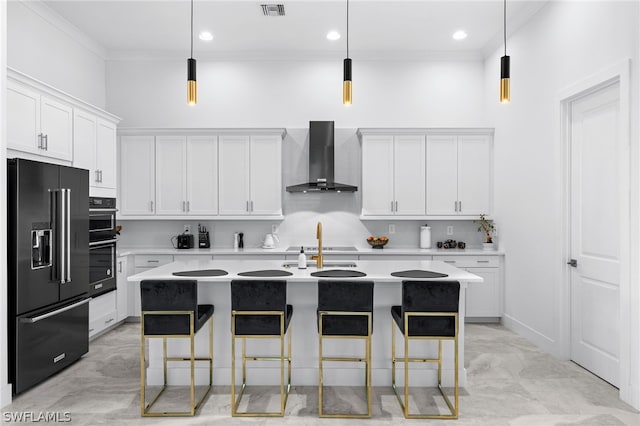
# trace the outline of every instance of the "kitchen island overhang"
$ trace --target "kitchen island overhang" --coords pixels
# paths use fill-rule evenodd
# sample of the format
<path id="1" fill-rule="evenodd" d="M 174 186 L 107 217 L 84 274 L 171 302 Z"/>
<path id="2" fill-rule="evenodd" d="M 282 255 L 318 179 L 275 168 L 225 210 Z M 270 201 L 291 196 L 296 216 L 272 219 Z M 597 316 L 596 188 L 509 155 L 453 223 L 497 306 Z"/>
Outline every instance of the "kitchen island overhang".
<path id="1" fill-rule="evenodd" d="M 291 275 L 280 277 L 257 277 L 253 279 L 275 279 L 288 281 L 287 302 L 295 307 L 291 323 L 292 341 L 292 385 L 317 386 L 318 380 L 317 283 L 320 278 L 310 274 L 318 270 L 311 265 L 307 269 L 285 268 L 281 260 L 197 260 L 177 261 L 128 277 L 135 303 L 139 304 L 139 281 L 146 279 L 197 279 L 199 304 L 215 304 L 214 325 L 214 385 L 229 385 L 231 380 L 231 301 L 230 282 L 234 279 L 252 279 L 238 274 L 249 271 L 268 270 L 287 270 Z M 355 267 L 339 269 L 351 269 L 367 273 L 364 277 L 336 278 L 340 280 L 371 280 L 375 281 L 372 347 L 372 381 L 374 386 L 391 386 L 391 305 L 401 305 L 401 281 L 409 279 L 392 276 L 392 272 L 412 270 L 430 271 L 448 275 L 435 280 L 454 280 L 460 282 L 459 359 L 459 385 L 466 386 L 466 371 L 464 367 L 464 314 L 466 285 L 483 282 L 482 277 L 440 261 L 376 261 L 353 261 Z M 326 364 L 324 368 L 324 384 L 330 386 L 353 386 L 362 382 L 363 373 L 360 365 L 336 365 Z M 162 339 L 154 339 L 148 343 L 149 359 L 147 370 L 148 385 L 163 383 Z M 273 384 L 279 373 L 279 368 L 265 363 L 253 363 L 252 368 L 247 368 L 251 384 L 262 385 Z M 437 368 L 429 363 L 412 366 L 411 386 L 434 386 L 437 382 Z M 352 342 L 337 339 L 324 344 L 325 352 L 337 356 L 353 354 L 363 350 L 361 342 Z M 443 381 L 446 387 L 453 384 L 453 344 L 443 344 Z M 178 363 L 168 364 L 169 384 L 186 385 L 189 380 L 188 369 Z M 262 353 L 278 353 L 278 342 L 274 339 L 247 341 L 247 353 L 258 349 Z M 437 354 L 437 342 L 412 342 L 410 353 L 430 356 Z M 224 270 L 226 275 L 192 277 L 174 276 L 177 271 Z M 182 339 L 170 339 L 168 343 L 169 354 L 181 355 L 188 352 L 188 343 Z M 207 380 L 207 366 L 197 364 L 196 384 L 204 384 Z M 207 351 L 206 335 L 196 335 L 196 352 Z M 327 267 L 322 270 L 338 269 Z"/>

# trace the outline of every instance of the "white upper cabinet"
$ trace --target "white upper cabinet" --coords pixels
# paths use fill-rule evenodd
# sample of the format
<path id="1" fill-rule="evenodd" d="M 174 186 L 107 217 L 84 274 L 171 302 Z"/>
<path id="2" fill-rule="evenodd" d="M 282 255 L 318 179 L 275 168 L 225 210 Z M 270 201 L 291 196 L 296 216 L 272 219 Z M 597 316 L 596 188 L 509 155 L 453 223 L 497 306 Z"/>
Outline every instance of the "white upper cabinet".
<path id="1" fill-rule="evenodd" d="M 140 135 L 142 136 L 122 136 L 120 143 L 120 174 L 119 191 L 120 215 L 127 216 L 142 216 L 155 214 L 155 136 Z"/>
<path id="2" fill-rule="evenodd" d="M 188 136 L 186 144 L 186 157 L 187 161 L 186 180 L 186 192 L 187 214 L 192 215 L 218 215 L 218 144 L 216 136 Z"/>
<path id="3" fill-rule="evenodd" d="M 220 135 L 213 134 L 183 135 L 123 135 L 120 140 L 121 148 L 120 180 L 121 216 L 138 216 L 162 218 L 177 218 L 188 216 L 194 218 L 209 219 L 238 217 L 269 218 L 282 215 L 281 199 L 282 185 L 281 155 L 282 133 L 259 135 L 229 133 Z M 143 161 L 142 170 L 137 170 L 139 161 Z"/>
<path id="4" fill-rule="evenodd" d="M 14 81 L 9 80 L 7 84 L 7 147 L 14 150 L 67 161 L 72 161 L 72 133 L 73 111 L 71 106 Z"/>
<path id="5" fill-rule="evenodd" d="M 425 135 L 384 135 L 363 135 L 362 152 L 362 216 L 425 216 Z"/>
<path id="6" fill-rule="evenodd" d="M 155 168 L 156 208 L 155 213 L 158 215 L 181 215 L 186 213 L 186 136 L 159 136 L 155 138 Z"/>
<path id="7" fill-rule="evenodd" d="M 74 109 L 73 136 L 73 167 L 89 169 L 90 195 L 95 196 L 103 196 L 116 197 L 116 124 L 102 119 L 91 113 L 80 109 Z"/>
<path id="8" fill-rule="evenodd" d="M 214 215 L 218 214 L 217 140 L 216 136 L 156 136 L 156 215 Z"/>
<path id="9" fill-rule="evenodd" d="M 477 216 L 482 213 L 491 215 L 492 205 L 492 137 L 487 134 L 451 134 L 443 135 L 427 135 L 427 215 L 462 216 Z"/>
<path id="10" fill-rule="evenodd" d="M 253 136 L 237 135 L 221 135 L 219 139 L 219 209 L 220 215 L 229 216 L 278 216 L 282 214 L 281 200 L 282 196 L 282 184 L 281 155 L 282 139 L 280 135 L 257 135 Z"/>

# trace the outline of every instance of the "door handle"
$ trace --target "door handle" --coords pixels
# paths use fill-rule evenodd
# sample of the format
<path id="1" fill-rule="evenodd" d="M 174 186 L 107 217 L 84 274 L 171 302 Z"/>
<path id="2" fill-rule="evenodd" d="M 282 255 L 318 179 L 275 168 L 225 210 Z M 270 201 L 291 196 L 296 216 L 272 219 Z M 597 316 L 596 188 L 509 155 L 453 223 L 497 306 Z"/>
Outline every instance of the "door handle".
<path id="1" fill-rule="evenodd" d="M 578 264 L 576 259 L 572 259 L 566 263 L 572 267 L 577 267 Z"/>

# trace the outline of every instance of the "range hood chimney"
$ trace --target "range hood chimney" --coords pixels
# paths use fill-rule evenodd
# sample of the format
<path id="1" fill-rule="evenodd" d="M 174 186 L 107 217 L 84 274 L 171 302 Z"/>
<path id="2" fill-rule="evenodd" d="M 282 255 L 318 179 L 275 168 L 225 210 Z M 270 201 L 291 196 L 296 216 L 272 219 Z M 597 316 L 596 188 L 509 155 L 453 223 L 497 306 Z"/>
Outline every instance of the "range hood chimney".
<path id="1" fill-rule="evenodd" d="M 289 192 L 303 192 L 301 193 L 326 191 L 331 192 L 354 192 L 358 190 L 356 186 L 338 183 L 334 181 L 334 121 L 310 121 L 309 132 L 309 182 L 290 186 L 285 189 Z"/>

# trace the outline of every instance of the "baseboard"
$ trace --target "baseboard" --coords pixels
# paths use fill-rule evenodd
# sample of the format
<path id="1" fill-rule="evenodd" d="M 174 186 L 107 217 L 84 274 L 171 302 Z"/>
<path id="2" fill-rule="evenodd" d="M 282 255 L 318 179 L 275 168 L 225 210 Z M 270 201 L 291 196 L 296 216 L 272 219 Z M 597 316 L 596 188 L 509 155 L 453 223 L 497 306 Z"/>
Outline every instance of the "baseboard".
<path id="1" fill-rule="evenodd" d="M 2 408 L 8 406 L 12 401 L 12 385 L 10 384 L 4 384 L 0 389 L 0 408 Z"/>
<path id="2" fill-rule="evenodd" d="M 561 350 L 558 346 L 558 341 L 547 336 L 509 315 L 505 314 L 502 319 L 502 324 L 507 328 L 515 332 L 525 338 L 544 351 L 559 359 L 562 359 Z"/>
<path id="3" fill-rule="evenodd" d="M 328 386 L 357 386 L 364 383 L 364 370 L 360 368 L 332 368 L 325 371 L 323 382 Z M 247 382 L 251 385 L 275 385 L 279 383 L 280 369 L 276 368 L 257 367 L 247 369 Z M 437 370 L 421 368 L 415 364 L 410 366 L 410 386 L 435 386 L 437 382 Z M 292 386 L 318 386 L 318 370 L 314 368 L 298 368 L 292 370 Z M 168 383 L 176 385 L 189 385 L 189 367 L 169 367 L 168 372 Z M 391 370 L 384 368 L 373 368 L 372 373 L 372 386 L 391 386 Z M 227 367 L 217 368 L 214 365 L 213 380 L 214 385 L 230 385 L 231 369 Z M 148 367 L 147 372 L 147 384 L 151 386 L 163 384 L 163 368 Z M 206 385 L 208 381 L 208 367 L 201 364 L 200 366 L 196 365 L 194 377 L 197 386 Z M 453 387 L 453 369 L 442 368 L 443 383 L 444 387 Z M 459 387 L 466 387 L 466 369 L 459 368 Z M 398 384 L 402 386 L 404 374 L 402 367 L 399 363 L 396 373 Z M 237 385 L 241 384 L 240 367 L 236 373 Z"/>

